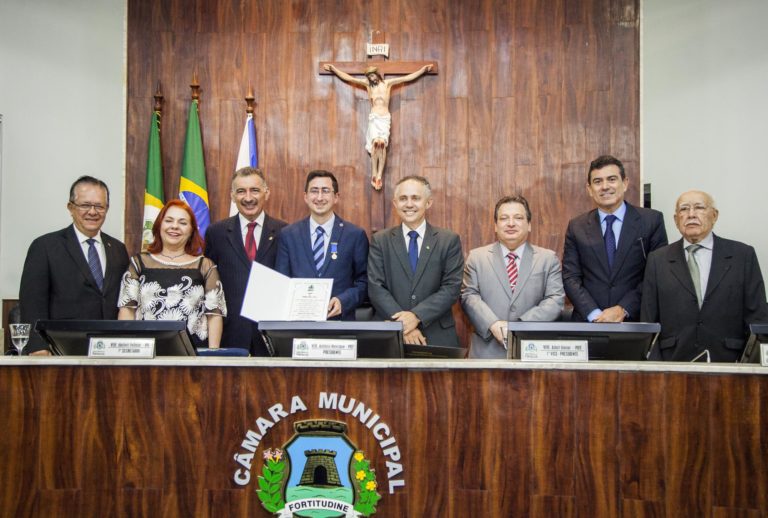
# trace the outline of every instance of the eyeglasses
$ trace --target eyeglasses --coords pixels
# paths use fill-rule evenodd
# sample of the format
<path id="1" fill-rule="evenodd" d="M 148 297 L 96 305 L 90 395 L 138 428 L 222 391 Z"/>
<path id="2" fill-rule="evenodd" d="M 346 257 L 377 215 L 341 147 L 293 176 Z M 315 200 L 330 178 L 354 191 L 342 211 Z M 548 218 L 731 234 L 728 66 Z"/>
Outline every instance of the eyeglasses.
<path id="1" fill-rule="evenodd" d="M 687 205 L 680 206 L 677 210 L 678 214 L 691 213 L 702 213 L 706 211 L 709 207 L 701 204 L 691 206 Z"/>
<path id="2" fill-rule="evenodd" d="M 98 213 L 105 213 L 108 207 L 98 204 L 86 203 L 80 204 L 73 202 L 69 202 L 74 206 L 80 211 L 84 213 L 90 212 L 92 209 Z"/>
<path id="3" fill-rule="evenodd" d="M 313 196 L 317 196 L 321 194 L 324 195 L 328 195 L 334 192 L 331 188 L 324 187 L 322 188 L 313 188 L 309 189 L 308 194 L 312 195 Z"/>

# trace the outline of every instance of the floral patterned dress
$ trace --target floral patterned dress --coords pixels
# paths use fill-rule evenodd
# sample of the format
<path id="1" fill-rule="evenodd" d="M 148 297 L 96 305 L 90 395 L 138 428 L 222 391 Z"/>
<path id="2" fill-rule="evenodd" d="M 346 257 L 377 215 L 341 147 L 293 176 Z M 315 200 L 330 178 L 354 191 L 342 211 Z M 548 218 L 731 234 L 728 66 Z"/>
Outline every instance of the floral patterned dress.
<path id="1" fill-rule="evenodd" d="M 200 257 L 186 263 L 173 263 L 165 262 L 151 254 L 138 254 L 132 257 L 127 271 L 123 275 L 118 303 L 118 307 L 136 308 L 136 320 L 186 320 L 189 334 L 196 346 L 205 345 L 208 335 L 207 315 L 215 315 L 226 316 L 226 305 L 223 290 L 215 264 L 208 258 Z"/>

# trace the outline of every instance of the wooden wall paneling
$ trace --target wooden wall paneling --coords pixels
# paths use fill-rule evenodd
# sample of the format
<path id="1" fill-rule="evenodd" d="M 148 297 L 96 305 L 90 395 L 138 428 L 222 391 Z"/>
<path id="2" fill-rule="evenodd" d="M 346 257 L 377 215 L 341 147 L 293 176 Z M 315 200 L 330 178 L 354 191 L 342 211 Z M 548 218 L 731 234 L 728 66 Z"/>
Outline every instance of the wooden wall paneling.
<path id="1" fill-rule="evenodd" d="M 585 68 L 590 45 L 587 28 L 583 25 L 570 25 L 563 28 L 564 50 L 563 108 L 564 114 L 562 125 L 562 158 L 564 163 L 580 163 L 586 161 L 586 133 L 585 129 L 586 93 L 589 89 L 589 80 L 582 74 Z"/>
<path id="2" fill-rule="evenodd" d="M 713 467 L 710 458 L 706 453 L 712 444 L 711 427 L 708 416 L 711 406 L 710 388 L 704 376 L 668 376 L 666 382 L 667 391 L 664 433 L 667 439 L 665 443 L 665 499 L 667 516 L 676 516 L 680 509 L 686 509 L 690 516 L 708 516 L 712 501 L 712 481 Z"/>
<path id="3" fill-rule="evenodd" d="M 466 195 L 466 188 L 469 177 L 468 149 L 469 137 L 469 106 L 466 97 L 454 98 L 449 97 L 446 101 L 446 112 L 452 115 L 445 121 L 446 131 L 446 170 L 444 196 L 444 204 L 451 209 L 446 214 L 443 225 L 460 235 L 465 255 L 469 251 L 468 233 L 470 229 L 468 222 L 467 213 L 470 201 Z"/>
<path id="4" fill-rule="evenodd" d="M 469 66 L 470 60 L 474 58 L 469 52 L 467 34 L 458 30 L 452 26 L 451 31 L 445 35 L 447 40 L 446 46 L 445 63 L 441 65 L 442 72 L 438 75 L 443 75 L 447 81 L 445 94 L 447 98 L 465 98 L 468 96 L 469 84 Z"/>
<path id="5" fill-rule="evenodd" d="M 532 497 L 546 496 L 573 497 L 575 488 L 575 463 L 574 454 L 576 419 L 574 404 L 576 379 L 574 372 L 559 372 L 533 371 L 531 385 L 533 399 L 532 404 L 531 432 L 532 438 L 530 445 L 533 465 L 531 470 L 532 484 Z"/>
<path id="6" fill-rule="evenodd" d="M 142 211 L 126 211 L 124 215 L 124 234 L 126 243 L 139 244 L 136 248 L 127 249 L 129 254 L 138 252 L 142 238 L 143 200 L 146 181 L 146 167 L 147 161 L 149 129 L 154 101 L 152 97 L 128 97 L 127 102 L 127 119 L 134 122 L 135 131 L 128 130 L 126 134 L 126 170 L 135 173 L 126 175 L 125 190 L 125 201 L 142 199 Z M 121 214 L 113 213 L 108 213 L 107 217 L 114 218 L 119 218 Z M 161 115 L 161 133 L 164 122 Z"/>
<path id="7" fill-rule="evenodd" d="M 207 497 L 207 514 L 212 517 L 225 516 L 229 518 L 244 518 L 255 515 L 248 512 L 248 506 L 245 492 L 241 490 L 209 490 Z"/>
<path id="8" fill-rule="evenodd" d="M 553 496 L 533 495 L 531 503 L 531 516 L 567 518 L 573 518 L 580 515 L 576 514 L 575 499 L 573 496 Z"/>
<path id="9" fill-rule="evenodd" d="M 128 487 L 123 487 L 118 491 L 118 495 L 116 507 L 118 514 L 125 516 L 150 516 L 155 513 L 161 508 L 162 502 L 162 491 L 159 489 L 139 489 Z"/>
<path id="10" fill-rule="evenodd" d="M 196 32 L 201 33 L 227 33 L 234 34 L 243 32 L 244 20 L 242 14 L 242 4 L 241 0 L 220 0 L 216 2 L 201 1 L 196 2 Z"/>
<path id="11" fill-rule="evenodd" d="M 449 437 L 443 432 L 464 418 L 461 408 L 462 397 L 466 392 L 457 393 L 454 389 L 455 385 L 448 372 L 442 371 L 432 371 L 420 376 L 408 376 L 406 380 L 405 392 L 413 396 L 405 408 L 412 420 L 422 424 L 411 429 L 401 447 L 404 458 L 424 457 L 428 456 L 430 463 L 408 463 L 408 477 L 412 480 L 424 481 L 423 491 L 412 487 L 405 487 L 408 503 L 407 511 L 403 516 L 449 515 L 449 507 L 450 493 L 445 486 L 438 484 L 434 474 L 440 472 L 448 474 L 448 478 L 452 479 L 458 471 L 457 459 L 462 449 L 453 437 Z"/>
<path id="12" fill-rule="evenodd" d="M 84 516 L 84 511 L 82 505 L 82 497 L 81 490 L 77 489 L 69 489 L 47 490 L 39 490 L 36 496 L 35 505 L 32 516 L 49 517 L 57 517 Z"/>
<path id="13" fill-rule="evenodd" d="M 762 418 L 760 410 L 760 401 L 765 397 L 760 388 L 751 380 L 743 378 L 734 378 L 723 384 L 720 389 L 711 393 L 710 449 L 713 453 L 712 469 L 716 471 L 730 471 L 732 483 L 727 485 L 712 483 L 712 505 L 744 510 L 758 510 L 766 507 L 766 493 L 764 488 L 768 488 L 768 462 L 761 452 L 761 434 L 765 433 L 766 425 Z"/>
<path id="14" fill-rule="evenodd" d="M 292 209 L 295 196 L 300 192 L 303 192 L 303 178 L 294 177 L 289 169 L 289 164 L 287 150 L 287 142 L 288 134 L 285 122 L 288 116 L 288 104 L 285 99 L 268 98 L 262 107 L 267 115 L 267 122 L 260 134 L 263 139 L 263 145 L 260 149 L 260 161 L 264 161 L 264 167 L 268 175 L 270 186 L 270 205 L 272 213 L 277 217 L 289 221 L 295 220 L 296 212 Z M 300 190 L 296 189 L 301 182 Z"/>
<path id="15" fill-rule="evenodd" d="M 631 72 L 639 69 L 639 47 L 632 44 L 637 38 L 637 28 L 634 24 L 629 26 L 615 25 L 611 27 L 612 61 L 610 68 L 611 82 L 611 120 L 610 131 L 612 153 L 623 161 L 639 161 L 639 140 L 637 136 L 639 125 L 639 74 Z"/>
<path id="16" fill-rule="evenodd" d="M 623 460 L 619 466 L 621 504 L 643 507 L 628 501 L 632 500 L 652 503 L 655 505 L 663 501 L 665 494 L 665 479 L 660 475 L 664 470 L 664 454 L 668 438 L 665 434 L 665 423 L 662 417 L 666 412 L 665 405 L 667 391 L 665 374 L 650 374 L 642 379 L 622 378 L 618 391 L 619 428 L 619 451 Z M 661 411 L 650 415 L 647 409 L 654 406 Z M 633 451 L 636 455 L 626 455 Z"/>
<path id="17" fill-rule="evenodd" d="M 0 500 L 8 503 L 7 507 L 16 509 L 19 516 L 31 515 L 35 504 L 34 493 L 23 490 L 26 488 L 35 487 L 40 484 L 39 473 L 36 469 L 24 469 L 28 462 L 37 466 L 40 452 L 38 445 L 39 428 L 36 424 L 39 420 L 39 406 L 35 404 L 34 384 L 28 371 L 19 369 L 5 374 L 8 383 L 24 389 L 17 392 L 0 391 L 0 408 L 3 414 L 3 430 L 0 434 L 0 464 L 3 468 L 0 472 Z"/>
<path id="18" fill-rule="evenodd" d="M 575 484 L 576 505 L 579 516 L 594 516 L 615 517 L 619 515 L 619 456 L 618 452 L 620 441 L 619 414 L 617 413 L 619 384 L 618 373 L 586 373 L 581 377 L 579 390 L 575 397 L 574 410 L 577 433 L 575 440 L 576 457 Z"/>
<path id="19" fill-rule="evenodd" d="M 446 113 L 446 100 L 443 94 L 446 82 L 445 75 L 441 73 L 436 76 L 432 75 L 422 76 L 419 80 L 421 88 L 421 97 L 424 105 L 423 116 L 420 126 L 420 134 L 419 139 L 421 143 L 420 153 L 422 157 L 423 167 L 445 167 L 446 129 L 445 117 L 438 116 Z M 434 60 L 443 64 L 445 55 L 444 46 L 445 36 L 441 33 L 433 32 L 423 34 L 423 54 L 420 59 Z"/>
<path id="20" fill-rule="evenodd" d="M 625 498 L 621 500 L 620 504 L 621 518 L 664 518 L 665 516 L 663 502 L 654 502 L 643 500 L 637 500 Z"/>

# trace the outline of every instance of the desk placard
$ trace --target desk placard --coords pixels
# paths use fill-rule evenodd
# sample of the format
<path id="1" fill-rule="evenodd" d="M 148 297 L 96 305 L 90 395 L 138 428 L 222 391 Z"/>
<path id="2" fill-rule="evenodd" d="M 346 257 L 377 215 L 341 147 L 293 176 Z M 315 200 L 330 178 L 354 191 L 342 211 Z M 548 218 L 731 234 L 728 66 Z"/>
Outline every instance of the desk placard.
<path id="1" fill-rule="evenodd" d="M 89 343 L 88 357 L 95 358 L 126 359 L 124 358 L 139 359 L 150 359 L 155 357 L 155 338 L 149 338 L 102 337 L 91 337 Z"/>
<path id="2" fill-rule="evenodd" d="M 521 340 L 521 360 L 532 362 L 584 362 L 588 361 L 588 340 Z"/>
<path id="3" fill-rule="evenodd" d="M 292 359 L 315 360 L 357 360 L 357 340 L 353 339 L 331 339 L 309 338 L 293 338 Z"/>
<path id="4" fill-rule="evenodd" d="M 760 348 L 761 366 L 765 366 L 768 367 L 768 343 L 760 343 Z"/>

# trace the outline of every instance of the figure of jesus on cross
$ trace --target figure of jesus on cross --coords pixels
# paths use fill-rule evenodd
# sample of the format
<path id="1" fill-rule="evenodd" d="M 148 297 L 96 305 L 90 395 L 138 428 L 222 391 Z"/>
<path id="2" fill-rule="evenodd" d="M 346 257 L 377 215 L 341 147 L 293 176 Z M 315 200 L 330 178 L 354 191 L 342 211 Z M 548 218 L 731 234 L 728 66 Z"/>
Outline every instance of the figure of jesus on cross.
<path id="1" fill-rule="evenodd" d="M 368 118 L 368 125 L 366 133 L 366 149 L 371 156 L 371 184 L 375 190 L 380 190 L 382 186 L 382 177 L 385 164 L 391 125 L 391 115 L 389 107 L 392 86 L 412 81 L 432 70 L 433 64 L 428 64 L 409 74 L 390 79 L 384 79 L 383 75 L 376 66 L 369 66 L 364 73 L 365 79 L 359 79 L 337 68 L 332 64 L 324 64 L 324 70 L 331 72 L 346 82 L 366 88 L 372 105 Z"/>

